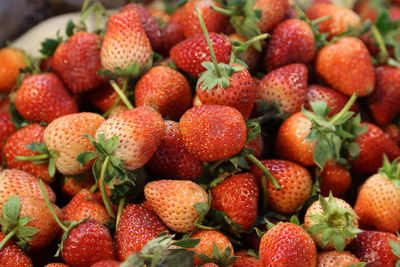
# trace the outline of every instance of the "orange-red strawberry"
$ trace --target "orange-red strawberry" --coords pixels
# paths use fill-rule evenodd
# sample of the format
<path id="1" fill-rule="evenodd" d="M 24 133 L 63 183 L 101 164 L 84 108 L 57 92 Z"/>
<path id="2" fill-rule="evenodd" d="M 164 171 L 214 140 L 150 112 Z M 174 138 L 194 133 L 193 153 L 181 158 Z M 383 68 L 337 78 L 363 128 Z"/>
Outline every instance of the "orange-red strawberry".
<path id="1" fill-rule="evenodd" d="M 9 47 L 5 47 L 0 50 L 0 62 L 2 62 L 0 69 L 0 92 L 7 93 L 11 91 L 15 85 L 17 81 L 17 77 L 20 69 L 22 69 L 26 67 L 25 57 L 23 53 L 19 50 Z"/>
<path id="2" fill-rule="evenodd" d="M 4 112 L 0 111 L 0 144 L 3 145 L 5 140 L 13 133 L 17 130 L 11 120 L 11 116 L 9 112 Z M 0 158 L 1 159 L 3 155 L 1 155 Z"/>
<path id="3" fill-rule="evenodd" d="M 197 159 L 208 162 L 224 159 L 236 154 L 243 149 L 246 144 L 246 140 L 247 130 L 245 122 L 241 113 L 232 107 L 216 105 L 201 105 L 189 109 L 182 117 L 179 122 L 179 128 L 185 148 Z"/>
<path id="4" fill-rule="evenodd" d="M 200 161 L 195 158 L 185 149 L 179 129 L 179 125 L 177 122 L 166 120 L 165 123 L 165 135 L 160 145 L 155 153 L 147 163 L 148 169 L 161 177 L 179 179 L 188 179 L 192 180 L 198 178 L 202 174 L 204 169 L 201 161 Z"/>
<path id="5" fill-rule="evenodd" d="M 249 173 L 242 173 L 230 177 L 219 184 L 211 190 L 212 200 L 211 207 L 217 210 L 223 211 L 227 215 L 228 215 L 233 222 L 241 227 L 240 231 L 247 231 L 252 227 L 256 219 L 258 211 L 258 198 L 259 190 L 254 176 Z"/>
<path id="6" fill-rule="evenodd" d="M 322 252 L 318 253 L 318 261 L 317 266 L 320 267 L 327 267 L 344 266 L 357 265 L 360 261 L 356 256 L 349 252 L 345 251 L 340 252 L 336 251 L 324 251 L 326 252 Z"/>
<path id="7" fill-rule="evenodd" d="M 270 266 L 283 267 L 287 266 L 308 267 L 316 266 L 317 262 L 317 250 L 314 242 L 304 229 L 297 225 L 292 223 L 282 223 L 275 226 L 266 232 L 262 238 L 259 251 L 260 259 L 264 267 L 265 266 Z"/>
<path id="8" fill-rule="evenodd" d="M 154 211 L 160 218 L 171 230 L 182 233 L 189 233 L 195 229 L 195 225 L 194 223 L 199 216 L 199 214 L 193 205 L 197 203 L 203 203 L 208 204 L 208 196 L 205 190 L 200 186 L 192 181 L 182 180 L 161 180 L 159 181 L 154 181 L 147 184 L 144 189 L 144 194 L 146 199 Z"/>
<path id="9" fill-rule="evenodd" d="M 279 102 L 281 109 L 285 112 L 292 114 L 299 112 L 306 99 L 308 72 L 307 67 L 302 64 L 290 64 L 272 71 L 263 77 L 256 90 L 256 98 L 270 103 Z"/>
<path id="10" fill-rule="evenodd" d="M 289 6 L 289 0 L 256 0 L 253 7 L 254 10 L 261 9 L 261 20 L 257 23 L 262 33 L 269 32 L 284 18 L 285 13 Z"/>
<path id="11" fill-rule="evenodd" d="M 178 120 L 187 109 L 191 106 L 192 94 L 190 86 L 184 75 L 177 71 L 167 66 L 155 66 L 141 76 L 135 87 L 135 107 L 146 105 L 154 108 L 164 117 L 168 117 L 174 120 Z"/>
<path id="12" fill-rule="evenodd" d="M 315 38 L 311 27 L 305 22 L 298 19 L 290 19 L 282 22 L 275 27 L 271 36 L 268 46 L 264 64 L 266 70 L 270 71 L 277 68 L 293 63 L 300 63 L 307 64 L 313 60 L 316 50 Z"/>
<path id="13" fill-rule="evenodd" d="M 8 138 L 3 147 L 4 161 L 8 169 L 9 168 L 22 170 L 31 174 L 35 176 L 39 177 L 48 183 L 53 181 L 53 177 L 50 177 L 48 170 L 48 164 L 37 164 L 30 161 L 21 161 L 14 158 L 17 156 L 23 156 L 27 157 L 36 156 L 40 153 L 34 151 L 27 148 L 26 145 L 33 143 L 39 143 L 43 142 L 43 136 L 45 127 L 35 123 L 36 124 L 31 124 L 18 130 Z"/>
<path id="14" fill-rule="evenodd" d="M 109 18 L 106 32 L 101 49 L 101 62 L 104 68 L 112 72 L 117 68 L 123 71 L 130 71 L 126 69 L 136 62 L 139 67 L 143 67 L 149 60 L 152 55 L 152 50 L 150 42 L 141 24 L 139 15 L 134 11 L 129 9 L 127 10 L 113 15 Z"/>
<path id="15" fill-rule="evenodd" d="M 34 74 L 24 79 L 16 92 L 15 103 L 16 108 L 23 117 L 30 121 L 49 123 L 55 119 L 64 115 L 78 112 L 78 107 L 75 99 L 71 95 L 59 77 L 52 73 L 44 73 L 42 74 Z"/>
<path id="16" fill-rule="evenodd" d="M 95 182 L 93 175 L 91 171 L 84 174 L 77 176 L 67 176 L 63 177 L 63 179 L 61 183 L 61 191 L 66 197 L 71 198 L 78 194 L 82 189 L 90 189 L 93 185 Z"/>
<path id="17" fill-rule="evenodd" d="M 114 240 L 116 248 L 117 256 L 120 260 L 125 261 L 130 255 L 140 251 L 146 243 L 153 239 L 159 234 L 168 230 L 166 226 L 161 221 L 154 212 L 151 211 L 140 205 L 134 204 L 128 204 L 123 210 L 114 236 Z"/>
<path id="18" fill-rule="evenodd" d="M 335 43 L 324 46 L 317 54 L 315 58 L 315 69 L 317 73 L 328 85 L 342 93 L 349 96 L 356 92 L 358 96 L 364 96 L 369 95 L 373 91 L 375 84 L 375 75 L 369 51 L 360 39 L 353 37 L 343 37 Z"/>
<path id="19" fill-rule="evenodd" d="M 255 257 L 248 254 L 247 251 L 243 250 L 237 252 L 235 252 L 235 256 L 239 257 L 234 261 L 233 267 L 261 267 L 263 266 L 260 260 L 261 259 L 255 258 Z"/>
<path id="20" fill-rule="evenodd" d="M 307 170 L 302 166 L 286 160 L 262 160 L 261 163 L 267 168 L 277 181 L 282 188 L 278 191 L 269 179 L 267 179 L 267 195 L 269 207 L 274 211 L 281 214 L 291 214 L 295 212 L 299 206 L 309 199 L 312 189 L 312 181 L 311 176 Z M 257 182 L 261 189 L 262 180 L 261 180 L 263 175 L 261 171 L 257 166 L 253 165 L 250 170 L 257 179 Z"/>
<path id="21" fill-rule="evenodd" d="M 100 51 L 102 40 L 102 38 L 96 34 L 85 32 L 77 32 L 69 38 L 67 42 L 59 45 L 55 51 L 53 57 L 52 68 L 64 81 L 68 89 L 74 93 L 80 93 L 92 90 L 100 86 L 105 80 L 96 72 L 101 68 Z"/>
<path id="22" fill-rule="evenodd" d="M 352 181 L 350 172 L 346 168 L 331 160 L 326 162 L 324 169 L 320 173 L 320 191 L 323 196 L 328 196 L 331 191 L 334 197 L 341 197 L 349 190 Z"/>
<path id="23" fill-rule="evenodd" d="M 211 61 L 211 55 L 204 36 L 200 34 L 185 40 L 177 44 L 171 48 L 170 52 L 170 56 L 178 68 L 188 73 L 198 79 L 200 73 L 204 72 L 206 70 L 202 63 Z M 216 58 L 218 63 L 228 63 L 230 59 L 232 47 L 230 40 L 226 37 L 220 34 L 214 33 L 210 33 L 209 35 L 211 43 L 215 52 Z"/>
<path id="24" fill-rule="evenodd" d="M 375 67 L 375 75 L 376 79 L 375 88 L 374 92 L 367 97 L 367 103 L 375 122 L 380 125 L 385 125 L 391 122 L 394 118 L 400 111 L 400 105 L 397 104 L 400 102 L 400 69 L 396 67 L 386 65 L 382 66 Z"/>
<path id="25" fill-rule="evenodd" d="M 16 244 L 11 240 L 9 240 L 3 247 L 0 251 L 0 266 L 21 267 L 33 267 L 32 261 L 29 256 L 27 256 L 23 250 Z M 0 233 L 0 242 L 1 240 L 2 242 L 5 237 L 3 233 Z"/>

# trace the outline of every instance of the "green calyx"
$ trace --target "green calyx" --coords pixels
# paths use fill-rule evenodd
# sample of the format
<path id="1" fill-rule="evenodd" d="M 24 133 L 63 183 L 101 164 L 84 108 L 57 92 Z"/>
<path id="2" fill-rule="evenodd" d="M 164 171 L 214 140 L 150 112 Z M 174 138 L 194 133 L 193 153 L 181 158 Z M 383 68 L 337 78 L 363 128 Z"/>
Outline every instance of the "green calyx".
<path id="1" fill-rule="evenodd" d="M 308 232 L 312 234 L 322 234 L 322 246 L 326 246 L 329 242 L 333 242 L 334 247 L 338 251 L 343 251 L 345 247 L 345 238 L 354 238 L 362 231 L 353 225 L 353 220 L 358 217 L 355 212 L 349 209 L 344 208 L 340 208 L 331 193 L 330 194 L 327 202 L 321 195 L 319 198 L 319 202 L 321 206 L 324 213 L 323 215 L 309 215 L 309 218 L 315 223 L 308 228 Z"/>
<path id="2" fill-rule="evenodd" d="M 302 110 L 303 114 L 311 120 L 312 124 L 312 128 L 306 139 L 310 141 L 316 142 L 313 155 L 314 161 L 319 168 L 323 169 L 327 161 L 331 159 L 343 166 L 348 167 L 348 158 L 355 159 L 358 155 L 360 150 L 359 147 L 355 141 L 355 138 L 367 131 L 367 125 L 360 126 L 361 121 L 361 117 L 358 113 L 355 117 L 354 112 L 350 112 L 349 110 L 356 100 L 356 94 L 353 94 L 348 102 L 339 113 L 336 114 L 329 118 L 328 115 L 330 110 L 326 102 L 320 101 L 311 102 L 311 105 L 313 112 L 308 111 L 303 106 Z"/>
<path id="3" fill-rule="evenodd" d="M 16 156 L 15 159 L 21 161 L 31 161 L 36 164 L 48 164 L 48 172 L 50 176 L 50 177 L 54 177 L 56 170 L 55 159 L 57 158 L 57 154 L 55 150 L 53 149 L 48 149 L 44 143 L 32 143 L 24 145 L 27 147 L 27 148 L 38 153 L 39 153 L 39 155 L 33 156 Z"/>
<path id="4" fill-rule="evenodd" d="M 17 240 L 17 244 L 25 250 L 28 246 L 28 242 L 32 240 L 32 236 L 38 232 L 38 229 L 26 225 L 35 218 L 33 218 L 26 216 L 21 217 L 19 216 L 21 205 L 19 196 L 15 195 L 14 197 L 10 197 L 4 205 L 3 210 L 2 216 L 0 218 L 0 223 L 2 231 L 5 236 L 3 240 L 0 243 L 0 251 L 9 240 L 15 236 Z"/>
<path id="5" fill-rule="evenodd" d="M 218 247 L 214 242 L 213 244 L 212 253 L 212 257 L 207 256 L 209 255 L 201 254 L 197 254 L 197 256 L 202 263 L 202 264 L 209 263 L 214 263 L 221 267 L 225 267 L 230 266 L 233 264 L 238 257 L 236 256 L 231 256 L 232 252 L 233 252 L 231 248 L 228 246 L 226 248 L 223 252 L 220 251 Z"/>
<path id="6" fill-rule="evenodd" d="M 390 162 L 386 155 L 384 153 L 383 158 L 383 163 L 382 167 L 378 170 L 378 173 L 385 177 L 389 179 L 394 183 L 397 188 L 400 188 L 400 164 L 399 162 L 400 158 L 397 158 L 390 163 Z"/>
<path id="7" fill-rule="evenodd" d="M 399 267 L 400 265 L 400 242 L 396 242 L 395 240 L 389 239 L 388 240 L 390 245 L 392 249 L 391 250 L 393 253 L 398 259 L 398 261 L 396 263 L 396 267 Z"/>

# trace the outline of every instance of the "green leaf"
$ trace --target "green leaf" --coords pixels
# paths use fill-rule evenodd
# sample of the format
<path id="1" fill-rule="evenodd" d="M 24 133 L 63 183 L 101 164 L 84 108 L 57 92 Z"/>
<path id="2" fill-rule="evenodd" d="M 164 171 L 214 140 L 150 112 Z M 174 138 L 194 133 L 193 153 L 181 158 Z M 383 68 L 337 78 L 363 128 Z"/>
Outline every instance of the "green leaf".
<path id="1" fill-rule="evenodd" d="M 186 238 L 172 243 L 172 245 L 184 248 L 194 248 L 200 243 L 200 239 L 199 238 L 197 239 Z"/>
<path id="2" fill-rule="evenodd" d="M 69 19 L 67 23 L 66 30 L 66 34 L 69 38 L 70 37 L 74 34 L 75 25 L 71 19 Z"/>
<path id="3" fill-rule="evenodd" d="M 9 106 L 9 110 L 11 115 L 11 121 L 15 127 L 16 129 L 20 129 L 30 124 L 29 123 L 18 111 L 15 106 L 14 102 L 10 102 Z"/>
<path id="4" fill-rule="evenodd" d="M 38 229 L 34 227 L 24 226 L 25 227 L 20 227 L 18 230 L 18 237 L 22 240 L 28 241 L 32 240 L 32 236 L 39 232 L 39 230 Z"/>
<path id="5" fill-rule="evenodd" d="M 100 154 L 96 152 L 90 151 L 87 151 L 83 152 L 77 156 L 77 160 L 81 167 L 88 162 L 89 162 L 94 159 L 100 156 Z"/>
<path id="6" fill-rule="evenodd" d="M 333 234 L 334 236 L 334 230 L 330 228 L 326 229 L 322 234 L 322 246 L 325 247 L 332 239 Z"/>
<path id="7" fill-rule="evenodd" d="M 206 215 L 207 215 L 208 211 L 209 211 L 210 207 L 207 203 L 201 202 L 199 202 L 193 205 L 193 206 L 202 218 L 203 217 Z"/>
<path id="8" fill-rule="evenodd" d="M 33 220 L 33 218 L 26 216 L 19 218 L 18 221 L 18 226 L 21 227 L 25 226 L 28 223 Z"/>
<path id="9" fill-rule="evenodd" d="M 48 166 L 48 172 L 50 176 L 50 177 L 54 177 L 54 176 L 56 172 L 56 168 L 55 161 L 54 159 L 50 159 L 48 163 L 49 163 Z"/>
<path id="10" fill-rule="evenodd" d="M 388 239 L 390 245 L 392 249 L 391 251 L 400 259 L 400 243 L 395 241 L 396 240 Z"/>
<path id="11" fill-rule="evenodd" d="M 360 150 L 359 146 L 356 142 L 352 142 L 349 146 L 349 147 L 348 151 L 351 158 L 351 159 L 355 159 L 359 154 Z"/>
<path id="12" fill-rule="evenodd" d="M 308 232 L 312 234 L 317 234 L 321 233 L 327 229 L 328 227 L 329 226 L 325 223 L 321 223 L 319 224 L 315 224 L 311 225 L 308 229 Z"/>
<path id="13" fill-rule="evenodd" d="M 56 37 L 55 39 L 47 38 L 41 43 L 41 49 L 38 51 L 42 54 L 47 57 L 51 57 L 54 53 L 59 44 L 63 41 L 61 36 L 60 35 L 59 31 L 57 31 Z"/>
<path id="14" fill-rule="evenodd" d="M 336 251 L 343 251 L 345 247 L 345 240 L 341 233 L 334 233 L 332 236 L 333 243 Z"/>
<path id="15" fill-rule="evenodd" d="M 14 195 L 16 196 L 11 196 L 3 207 L 3 216 L 7 223 L 13 225 L 17 224 L 19 214 L 20 210 L 20 199 L 18 195 Z"/>
<path id="16" fill-rule="evenodd" d="M 298 217 L 295 215 L 294 215 L 290 218 L 290 222 L 292 223 L 300 226 L 301 224 Z"/>
<path id="17" fill-rule="evenodd" d="M 331 153 L 328 141 L 323 139 L 324 140 L 320 140 L 315 146 L 314 149 L 313 158 L 316 165 L 322 169 L 324 168 L 326 162 L 331 158 L 332 158 L 332 153 Z"/>

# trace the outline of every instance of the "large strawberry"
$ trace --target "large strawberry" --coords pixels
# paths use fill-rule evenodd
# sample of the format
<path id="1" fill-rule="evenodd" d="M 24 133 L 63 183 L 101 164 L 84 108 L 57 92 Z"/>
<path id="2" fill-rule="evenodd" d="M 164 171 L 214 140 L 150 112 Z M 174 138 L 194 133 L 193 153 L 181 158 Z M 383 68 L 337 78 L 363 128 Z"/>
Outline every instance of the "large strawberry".
<path id="1" fill-rule="evenodd" d="M 42 74 L 34 74 L 24 79 L 21 84 L 16 93 L 15 100 L 15 106 L 19 113 L 25 118 L 30 121 L 49 123 L 55 119 L 64 115 L 78 112 L 78 107 L 75 99 L 71 95 L 59 77 L 52 73 L 44 73 Z"/>
<path id="2" fill-rule="evenodd" d="M 7 93 L 11 91 L 15 85 L 17 81 L 17 77 L 20 69 L 22 69 L 26 67 L 25 57 L 23 52 L 19 50 L 9 47 L 5 47 L 0 50 L 0 60 L 2 63 L 0 67 L 0 92 Z"/>
<path id="3" fill-rule="evenodd" d="M 27 256 L 23 250 L 16 244 L 11 240 L 8 240 L 2 248 L 1 247 L 0 254 L 0 266 L 26 267 L 33 267 L 32 261 L 29 256 Z M 0 241 L 3 241 L 5 237 L 3 233 L 0 233 Z"/>
<path id="4" fill-rule="evenodd" d="M 101 85 L 104 80 L 97 72 L 101 67 L 100 56 L 100 51 L 102 40 L 102 38 L 96 34 L 85 32 L 78 32 L 70 37 L 67 42 L 59 45 L 56 50 L 53 56 L 52 68 L 63 80 L 67 86 L 68 89 L 74 93 L 80 93 L 95 89 Z"/>

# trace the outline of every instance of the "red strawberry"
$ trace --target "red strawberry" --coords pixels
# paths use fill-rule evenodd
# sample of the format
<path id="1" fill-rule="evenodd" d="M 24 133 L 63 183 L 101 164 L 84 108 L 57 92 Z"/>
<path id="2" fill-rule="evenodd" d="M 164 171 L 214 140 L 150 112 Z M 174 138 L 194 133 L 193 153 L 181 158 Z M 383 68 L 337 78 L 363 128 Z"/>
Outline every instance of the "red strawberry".
<path id="1" fill-rule="evenodd" d="M 9 240 L 0 251 L 0 266 L 21 267 L 33 267 L 32 260 L 26 255 L 22 249 L 11 240 Z M 0 241 L 2 241 L 5 237 L 3 233 L 0 233 Z"/>
<path id="2" fill-rule="evenodd" d="M 25 57 L 23 52 L 19 50 L 15 49 L 11 47 L 5 47 L 0 49 L 0 60 L 2 63 L 0 69 L 0 93 L 6 93 L 11 92 L 17 81 L 17 77 L 20 69 L 22 69 L 26 67 Z"/>
<path id="3" fill-rule="evenodd" d="M 376 80 L 375 89 L 373 93 L 368 96 L 367 100 L 368 106 L 371 112 L 375 122 L 380 125 L 385 125 L 391 122 L 394 118 L 400 111 L 400 107 L 398 104 L 400 101 L 400 69 L 386 65 L 384 66 L 379 66 L 375 68 L 375 74 Z"/>
<path id="4" fill-rule="evenodd" d="M 161 51 L 164 56 L 169 56 L 169 53 L 172 47 L 178 43 L 184 40 L 185 38 L 182 28 L 181 24 L 177 22 L 169 21 L 161 31 L 162 41 L 162 51 Z"/>
<path id="5" fill-rule="evenodd" d="M 211 207 L 218 210 L 222 211 L 232 219 L 233 223 L 237 224 L 241 227 L 240 231 L 247 231 L 252 227 L 256 219 L 258 211 L 258 197 L 259 191 L 254 176 L 249 173 L 244 173 L 236 175 L 230 177 L 219 184 L 211 190 L 212 200 Z"/>
<path id="6" fill-rule="evenodd" d="M 269 32 L 284 18 L 285 13 L 288 8 L 289 4 L 289 0 L 256 0 L 253 7 L 254 10 L 261 9 L 261 18 L 258 25 L 262 33 Z"/>
<path id="7" fill-rule="evenodd" d="M 123 210 L 114 236 L 116 249 L 118 258 L 123 261 L 127 259 L 132 254 L 140 251 L 145 244 L 162 232 L 168 231 L 167 227 L 160 220 L 155 213 L 139 205 L 133 204 L 128 204 Z"/>
<path id="8" fill-rule="evenodd" d="M 90 189 L 91 187 L 95 182 L 93 175 L 91 171 L 89 172 L 81 175 L 77 177 L 75 176 L 65 176 L 62 181 L 61 190 L 64 195 L 70 198 L 74 197 L 76 195 L 83 189 Z"/>
<path id="9" fill-rule="evenodd" d="M 233 267 L 261 267 L 263 266 L 260 260 L 261 259 L 255 258 L 255 257 L 248 254 L 247 251 L 243 250 L 237 252 L 236 251 L 235 256 L 239 257 L 234 261 Z"/>
<path id="10" fill-rule="evenodd" d="M 290 266 L 305 267 L 316 266 L 317 262 L 317 250 L 313 240 L 311 238 L 301 226 L 291 223 L 282 223 L 275 226 L 266 232 L 262 238 L 259 251 L 260 259 L 264 267 L 265 266 L 274 266 L 279 267 Z"/>
<path id="11" fill-rule="evenodd" d="M 62 81 L 54 73 L 44 73 L 42 74 L 34 74 L 24 79 L 16 92 L 15 105 L 19 113 L 25 118 L 30 121 L 49 123 L 55 119 L 64 115 L 78 112 L 78 107 L 76 101 L 64 86 Z"/>
<path id="12" fill-rule="evenodd" d="M 151 171 L 153 171 L 158 175 L 165 178 L 184 179 L 190 179 L 190 180 L 198 178 L 203 172 L 203 167 L 202 162 L 194 158 L 185 148 L 183 143 L 181 134 L 179 131 L 179 125 L 177 122 L 166 120 L 165 123 L 165 135 L 153 157 L 148 161 L 147 165 Z"/>
<path id="13" fill-rule="evenodd" d="M 92 90 L 100 86 L 105 81 L 101 76 L 97 75 L 97 71 L 101 68 L 100 53 L 102 38 L 96 34 L 85 32 L 78 32 L 69 38 L 67 42 L 59 45 L 56 50 L 53 56 L 52 68 L 64 81 L 68 89 L 74 93 L 80 93 Z"/>
<path id="14" fill-rule="evenodd" d="M 398 125 L 394 124 L 388 124 L 384 129 L 385 131 L 397 145 L 400 145 L 400 127 Z"/>
<path id="15" fill-rule="evenodd" d="M 101 110 L 99 111 L 105 112 L 112 108 L 116 101 L 119 100 L 119 106 L 125 106 L 123 102 L 121 100 L 120 102 L 119 96 L 117 93 L 110 84 L 111 83 L 109 83 L 105 84 L 96 90 L 89 92 L 88 96 L 91 104 L 99 109 Z M 123 79 L 119 79 L 116 81 L 118 85 L 122 87 L 123 85 Z M 128 86 L 128 90 L 130 90 L 129 85 Z M 127 92 L 125 92 L 126 96 Z"/>
<path id="16" fill-rule="evenodd" d="M 320 173 L 320 188 L 322 196 L 328 196 L 331 191 L 334 197 L 341 197 L 349 190 L 352 181 L 350 172 L 342 166 L 331 160 L 325 163 L 324 169 Z"/>
<path id="17" fill-rule="evenodd" d="M 261 133 L 259 134 L 248 142 L 245 147 L 245 148 L 250 149 L 252 149 L 253 153 L 253 155 L 257 158 L 261 157 L 262 154 L 264 149 L 264 142 L 262 134 Z M 250 131 L 248 127 L 248 135 Z"/>
<path id="18" fill-rule="evenodd" d="M 336 251 L 324 251 L 326 252 L 322 252 L 318 253 L 318 265 L 316 266 L 322 267 L 327 266 L 325 267 L 334 266 L 346 266 L 357 265 L 360 261 L 356 256 L 349 252 L 345 251 L 340 252 Z"/>
<path id="19" fill-rule="evenodd" d="M 333 88 L 346 95 L 350 96 L 356 91 L 358 96 L 365 96 L 369 94 L 373 91 L 375 83 L 375 75 L 371 60 L 371 57 L 366 47 L 361 40 L 354 37 L 344 37 L 335 43 L 324 46 L 317 54 L 315 60 L 315 70 L 322 79 Z"/>
<path id="20" fill-rule="evenodd" d="M 303 204 L 310 197 L 312 188 L 312 181 L 311 176 L 305 168 L 292 162 L 283 160 L 262 160 L 261 163 L 270 171 L 281 187 L 278 191 L 268 178 L 267 181 L 267 194 L 269 207 L 274 211 L 281 214 L 291 214 L 295 212 L 299 206 Z M 253 165 L 251 169 L 252 174 L 257 178 L 258 185 L 261 187 L 262 172 L 257 166 Z"/>
<path id="21" fill-rule="evenodd" d="M 293 63 L 301 63 L 306 64 L 310 62 L 314 57 L 316 50 L 315 38 L 311 28 L 306 22 L 298 19 L 290 19 L 282 22 L 275 27 L 268 45 L 266 58 L 264 63 L 265 69 L 269 71 Z"/>
<path id="22" fill-rule="evenodd" d="M 100 261 L 90 266 L 91 267 L 119 267 L 121 263 L 122 262 L 120 262 L 113 260 L 103 260 L 105 261 Z"/>
<path id="23" fill-rule="evenodd" d="M 306 99 L 308 71 L 305 65 L 301 64 L 291 64 L 272 71 L 263 77 L 259 85 L 256 90 L 256 98 L 270 103 L 279 102 L 282 110 L 287 113 L 292 114 L 299 112 Z"/>
<path id="24" fill-rule="evenodd" d="M 179 128 L 185 148 L 197 159 L 208 162 L 227 158 L 237 153 L 244 148 L 246 141 L 247 130 L 245 122 L 241 113 L 232 107 L 215 105 L 201 105 L 190 109 L 181 117 L 179 124 Z"/>
<path id="25" fill-rule="evenodd" d="M 182 115 L 191 105 L 192 95 L 189 83 L 185 77 L 179 72 L 171 68 L 164 66 L 157 66 L 152 68 L 143 75 L 142 75 L 135 87 L 135 107 L 146 105 L 154 108 L 164 117 L 169 117 L 173 120 L 178 120 Z"/>
<path id="26" fill-rule="evenodd" d="M 69 265 L 62 263 L 50 263 L 44 266 L 45 267 L 70 267 Z"/>
<path id="27" fill-rule="evenodd" d="M 185 40 L 177 44 L 171 48 L 170 53 L 171 58 L 177 66 L 177 67 L 198 79 L 200 73 L 206 70 L 200 63 L 211 61 L 211 57 L 204 35 L 200 34 Z M 230 59 L 232 46 L 230 40 L 226 37 L 220 34 L 214 33 L 209 33 L 210 40 L 214 50 L 218 63 L 228 63 Z"/>
<path id="28" fill-rule="evenodd" d="M 3 145 L 6 138 L 16 131 L 16 129 L 14 125 L 11 120 L 11 116 L 9 112 L 4 112 L 0 111 L 0 144 Z M 0 160 L 2 157 L 3 156 L 0 156 Z"/>

